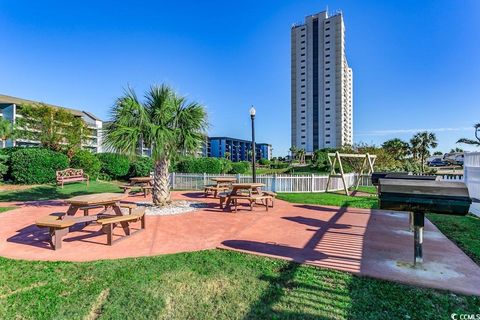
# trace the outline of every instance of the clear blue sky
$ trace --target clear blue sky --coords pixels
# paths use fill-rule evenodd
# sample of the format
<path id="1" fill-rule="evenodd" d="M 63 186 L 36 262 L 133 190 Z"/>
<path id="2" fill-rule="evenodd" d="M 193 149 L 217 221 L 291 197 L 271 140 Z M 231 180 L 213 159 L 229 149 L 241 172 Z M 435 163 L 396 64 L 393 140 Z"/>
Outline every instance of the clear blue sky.
<path id="1" fill-rule="evenodd" d="M 460 136 L 473 137 L 472 123 L 480 122 L 480 0 L 386 1 L 251 1 L 46 1 L 0 0 L 0 93 L 86 110 L 106 120 L 110 107 L 128 83 L 141 94 L 151 84 L 166 82 L 183 94 L 206 105 L 209 113 L 210 134 L 249 138 L 250 131 L 248 110 L 253 103 L 257 109 L 257 141 L 272 143 L 276 155 L 286 155 L 290 142 L 290 28 L 293 23 L 303 21 L 304 16 L 324 10 L 328 6 L 330 12 L 341 8 L 345 18 L 347 57 L 354 71 L 354 142 L 380 143 L 391 137 L 409 138 L 418 130 L 428 129 L 437 133 L 442 151 L 448 151 Z"/>

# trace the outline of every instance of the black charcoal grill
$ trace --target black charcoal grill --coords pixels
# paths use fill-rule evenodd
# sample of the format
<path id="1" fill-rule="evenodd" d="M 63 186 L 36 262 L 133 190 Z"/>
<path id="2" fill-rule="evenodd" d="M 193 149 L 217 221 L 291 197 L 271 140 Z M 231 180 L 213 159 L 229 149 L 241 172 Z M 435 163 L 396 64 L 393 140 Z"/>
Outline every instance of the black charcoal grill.
<path id="1" fill-rule="evenodd" d="M 411 226 L 414 232 L 414 263 L 415 265 L 423 262 L 423 254 L 422 250 L 424 221 L 426 212 L 438 214 L 456 215 L 463 216 L 468 213 L 471 202 L 466 185 L 462 182 L 439 181 L 435 179 L 418 179 L 418 177 L 430 177 L 428 176 L 409 176 L 415 179 L 398 178 L 387 174 L 385 178 L 378 178 L 379 194 L 379 207 L 382 209 L 404 211 L 410 212 L 411 216 Z"/>

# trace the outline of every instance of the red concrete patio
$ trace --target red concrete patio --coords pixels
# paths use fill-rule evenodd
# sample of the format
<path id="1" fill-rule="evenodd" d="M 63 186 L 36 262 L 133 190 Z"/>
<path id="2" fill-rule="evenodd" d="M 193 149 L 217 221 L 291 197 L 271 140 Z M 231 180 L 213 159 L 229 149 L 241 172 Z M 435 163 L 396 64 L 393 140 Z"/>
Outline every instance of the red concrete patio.
<path id="1" fill-rule="evenodd" d="M 63 201 L 51 201 L 7 204 L 19 205 L 18 209 L 0 214 L 0 255 L 14 259 L 84 261 L 145 256 L 219 248 L 256 254 L 345 271 L 367 276 L 421 286 L 448 290 L 466 294 L 480 295 L 480 268 L 433 225 L 426 220 L 424 246 L 424 264 L 422 268 L 412 269 L 413 251 L 413 236 L 408 230 L 408 216 L 404 213 L 397 213 L 378 210 L 343 208 L 291 204 L 283 201 L 276 201 L 275 207 L 267 212 L 261 207 L 256 207 L 252 213 L 246 207 L 236 213 L 220 210 L 217 199 L 205 198 L 198 192 L 174 192 L 173 199 L 187 199 L 207 202 L 209 207 L 195 212 L 172 216 L 148 216 L 146 230 L 110 247 L 106 245 L 106 237 L 99 232 L 99 227 L 94 225 L 83 228 L 76 228 L 65 237 L 62 250 L 52 251 L 47 241 L 48 237 L 47 230 L 38 228 L 33 224 L 37 218 L 56 211 L 64 211 L 68 208 Z M 143 197 L 129 197 L 128 201 L 144 201 Z"/>

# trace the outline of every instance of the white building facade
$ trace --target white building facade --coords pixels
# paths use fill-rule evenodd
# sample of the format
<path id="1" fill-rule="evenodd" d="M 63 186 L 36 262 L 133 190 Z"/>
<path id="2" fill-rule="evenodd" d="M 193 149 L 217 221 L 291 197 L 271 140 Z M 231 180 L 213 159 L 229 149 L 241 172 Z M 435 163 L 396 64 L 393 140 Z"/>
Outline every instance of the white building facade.
<path id="1" fill-rule="evenodd" d="M 303 24 L 294 25 L 291 30 L 291 145 L 304 150 L 309 154 L 318 149 L 327 148 L 336 148 L 353 144 L 353 71 L 348 65 L 345 52 L 345 28 L 342 13 L 337 13 L 330 16 L 325 11 L 314 15 L 307 16 Z"/>

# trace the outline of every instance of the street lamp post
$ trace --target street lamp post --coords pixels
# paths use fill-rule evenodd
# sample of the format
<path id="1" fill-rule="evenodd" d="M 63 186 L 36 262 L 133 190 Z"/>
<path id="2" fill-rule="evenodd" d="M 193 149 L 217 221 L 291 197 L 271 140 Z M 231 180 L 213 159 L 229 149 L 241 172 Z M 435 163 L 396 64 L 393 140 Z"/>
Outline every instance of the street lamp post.
<path id="1" fill-rule="evenodd" d="M 252 106 L 250 110 L 251 121 L 252 135 L 252 173 L 253 183 L 256 183 L 256 172 L 255 163 L 256 157 L 255 153 L 256 149 L 255 144 L 255 137 L 254 120 L 256 112 L 255 108 Z"/>

